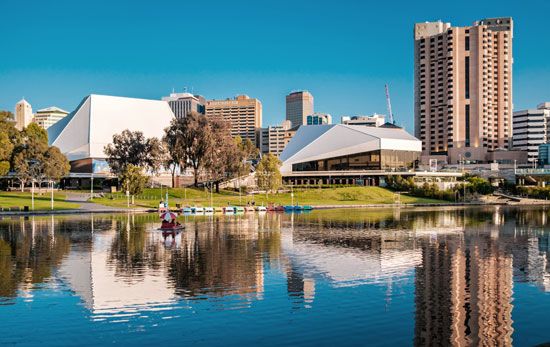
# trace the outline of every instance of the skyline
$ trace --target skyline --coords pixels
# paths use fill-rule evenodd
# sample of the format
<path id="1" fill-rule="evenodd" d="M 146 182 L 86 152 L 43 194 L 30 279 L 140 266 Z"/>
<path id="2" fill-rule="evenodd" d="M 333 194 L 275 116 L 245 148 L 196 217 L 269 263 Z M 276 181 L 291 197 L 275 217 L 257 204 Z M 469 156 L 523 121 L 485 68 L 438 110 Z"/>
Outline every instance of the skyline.
<path id="1" fill-rule="evenodd" d="M 37 109 L 54 105 L 72 111 L 86 95 L 95 94 L 159 99 L 174 90 L 181 92 L 185 86 L 209 99 L 226 99 L 242 93 L 260 99 L 263 105 L 263 126 L 280 124 L 285 118 L 285 97 L 291 90 L 309 90 L 315 96 L 315 112 L 331 113 L 336 124 L 342 115 L 381 113 L 387 115 L 384 84 L 389 83 L 396 122 L 412 132 L 414 128 L 413 95 L 414 91 L 413 72 L 414 55 L 412 34 L 414 23 L 441 20 L 455 26 L 469 25 L 482 18 L 508 16 L 514 19 L 514 56 L 513 79 L 514 110 L 531 108 L 550 99 L 546 80 L 550 79 L 549 49 L 529 36 L 544 37 L 550 35 L 544 16 L 550 4 L 536 0 L 527 5 L 510 1 L 438 5 L 434 0 L 423 6 L 401 2 L 380 6 L 343 1 L 338 7 L 327 1 L 295 4 L 286 0 L 275 3 L 258 5 L 250 1 L 241 1 L 235 6 L 212 0 L 208 6 L 165 1 L 152 6 L 143 2 L 120 1 L 114 4 L 98 0 L 91 6 L 63 1 L 48 3 L 33 1 L 25 9 L 25 17 L 13 15 L 21 9 L 16 4 L 2 3 L 0 9 L 8 15 L 0 24 L 0 29 L 6 33 L 0 40 L 5 52 L 0 69 L 0 109 L 13 110 L 16 102 L 24 97 Z"/>

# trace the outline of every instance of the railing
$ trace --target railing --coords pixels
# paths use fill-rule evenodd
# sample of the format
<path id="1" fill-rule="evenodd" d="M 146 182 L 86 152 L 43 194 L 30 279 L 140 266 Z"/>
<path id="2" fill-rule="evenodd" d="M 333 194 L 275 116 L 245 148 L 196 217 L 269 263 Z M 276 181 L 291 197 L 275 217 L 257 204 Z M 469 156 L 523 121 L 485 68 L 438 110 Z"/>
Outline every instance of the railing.
<path id="1" fill-rule="evenodd" d="M 529 168 L 531 169 L 516 169 L 515 171 L 516 175 L 550 175 L 550 169 L 535 169 Z"/>

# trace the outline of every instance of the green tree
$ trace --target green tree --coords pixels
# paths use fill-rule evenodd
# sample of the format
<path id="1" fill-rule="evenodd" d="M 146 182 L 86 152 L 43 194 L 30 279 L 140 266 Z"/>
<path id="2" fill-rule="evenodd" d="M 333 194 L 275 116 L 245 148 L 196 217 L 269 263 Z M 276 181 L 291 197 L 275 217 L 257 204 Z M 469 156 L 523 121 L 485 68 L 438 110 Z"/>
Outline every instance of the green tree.
<path id="1" fill-rule="evenodd" d="M 127 164 L 124 169 L 119 176 L 119 179 L 123 188 L 131 195 L 132 199 L 132 204 L 134 204 L 134 196 L 142 193 L 144 188 L 147 183 L 148 179 L 142 172 L 141 168 L 137 166 L 132 164 Z"/>
<path id="2" fill-rule="evenodd" d="M 268 154 L 263 157 L 259 163 L 256 168 L 256 176 L 257 184 L 260 189 L 266 190 L 266 192 L 273 191 L 277 191 L 282 183 L 282 176 L 279 169 L 281 162 L 276 156 L 271 154 Z"/>
<path id="3" fill-rule="evenodd" d="M 70 165 L 65 155 L 55 146 L 50 146 L 44 155 L 44 165 L 43 167 L 44 177 L 49 180 L 58 181 L 69 173 L 70 169 Z"/>
<path id="4" fill-rule="evenodd" d="M 154 173 L 158 172 L 162 165 L 164 150 L 161 142 L 155 138 L 146 139 L 142 132 L 138 131 L 133 132 L 129 130 L 125 130 L 120 134 L 114 134 L 112 143 L 107 145 L 104 150 L 107 157 L 107 161 L 112 172 L 118 175 L 125 171 L 126 166 L 131 165 L 141 167 Z"/>
<path id="5" fill-rule="evenodd" d="M 45 154 L 48 149 L 48 143 L 47 132 L 36 124 L 32 123 L 21 132 L 19 142 L 15 147 L 13 151 L 11 164 L 17 176 L 21 183 L 21 190 L 23 191 L 25 184 L 30 181 L 42 181 L 43 177 L 43 167 L 45 159 Z"/>

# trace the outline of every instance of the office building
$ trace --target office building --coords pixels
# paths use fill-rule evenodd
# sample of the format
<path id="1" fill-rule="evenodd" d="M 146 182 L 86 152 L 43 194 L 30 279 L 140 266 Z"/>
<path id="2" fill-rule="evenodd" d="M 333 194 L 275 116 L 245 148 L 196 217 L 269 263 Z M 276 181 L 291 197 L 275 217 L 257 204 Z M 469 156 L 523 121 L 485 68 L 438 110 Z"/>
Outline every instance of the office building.
<path id="1" fill-rule="evenodd" d="M 528 162 L 536 164 L 538 160 L 539 146 L 546 143 L 550 142 L 549 132 L 550 108 L 550 102 L 546 102 L 538 105 L 537 109 L 528 109 L 514 112 L 513 117 L 513 148 L 516 150 L 526 151 L 528 154 Z"/>
<path id="2" fill-rule="evenodd" d="M 168 96 L 161 99 L 167 102 L 172 110 L 175 116 L 179 119 L 183 118 L 192 112 L 200 113 L 201 114 L 205 114 L 205 105 L 206 101 L 205 98 L 199 95 L 194 95 L 190 93 L 184 93 L 172 93 Z"/>
<path id="3" fill-rule="evenodd" d="M 262 125 L 262 104 L 258 99 L 250 98 L 246 95 L 237 95 L 234 99 L 218 100 L 207 100 L 205 107 L 205 114 L 209 117 L 219 117 L 231 123 L 231 135 L 234 137 L 239 136 L 243 139 L 250 139 L 258 148 L 257 135 Z"/>
<path id="4" fill-rule="evenodd" d="M 286 96 L 286 120 L 291 121 L 293 127 L 307 124 L 306 116 L 314 114 L 314 99 L 312 94 L 307 91 L 297 91 L 293 92 Z"/>
<path id="5" fill-rule="evenodd" d="M 376 113 L 370 116 L 368 115 L 346 116 L 342 116 L 341 123 L 347 125 L 358 125 L 378 127 L 385 124 L 385 115 L 381 115 Z"/>
<path id="6" fill-rule="evenodd" d="M 328 124 L 332 124 L 332 118 L 330 114 L 316 113 L 315 114 L 309 115 L 306 118 L 306 125 L 317 125 Z"/>
<path id="7" fill-rule="evenodd" d="M 48 128 L 49 145 L 58 147 L 67 157 L 71 165 L 71 173 L 83 174 L 88 177 L 92 174 L 110 174 L 110 171 L 103 148 L 113 141 L 113 135 L 119 134 L 125 130 L 140 131 L 147 138 L 155 137 L 159 139 L 165 134 L 164 130 L 170 123 L 174 116 L 168 104 L 163 101 L 100 95 L 89 95 L 83 99 L 75 111 Z"/>
<path id="8" fill-rule="evenodd" d="M 18 130 L 22 130 L 28 126 L 33 120 L 33 114 L 32 107 L 24 98 L 16 104 L 15 109 L 15 120 L 16 124 L 15 125 Z"/>
<path id="9" fill-rule="evenodd" d="M 68 115 L 69 112 L 54 106 L 46 108 L 37 111 L 34 115 L 34 122 L 42 128 L 47 130 L 51 126 Z"/>
<path id="10" fill-rule="evenodd" d="M 450 23 L 436 22 L 417 23 L 414 28 L 415 96 L 415 134 L 422 142 L 422 156 L 446 156 L 449 163 L 457 163 L 461 160 L 473 163 L 485 163 L 490 152 L 510 148 L 512 133 L 512 72 L 513 56 L 512 51 L 513 23 L 511 18 L 494 18 L 477 21 L 472 26 L 462 27 L 452 27 Z"/>
<path id="11" fill-rule="evenodd" d="M 544 143 L 546 144 L 541 144 L 538 149 L 538 164 L 541 166 L 546 167 L 550 165 L 550 143 Z"/>
<path id="12" fill-rule="evenodd" d="M 287 134 L 291 126 L 291 121 L 285 120 L 281 125 L 273 126 L 269 126 L 266 128 L 262 128 L 260 134 L 260 141 L 259 139 L 261 153 L 264 154 L 270 153 L 279 156 L 282 152 L 288 142 Z"/>

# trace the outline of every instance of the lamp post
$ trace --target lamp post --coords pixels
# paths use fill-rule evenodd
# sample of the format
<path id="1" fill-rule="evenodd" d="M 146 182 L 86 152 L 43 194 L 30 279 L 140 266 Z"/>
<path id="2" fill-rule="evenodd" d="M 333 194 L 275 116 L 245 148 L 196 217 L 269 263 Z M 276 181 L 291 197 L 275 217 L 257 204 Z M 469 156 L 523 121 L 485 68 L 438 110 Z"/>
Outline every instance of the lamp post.
<path id="1" fill-rule="evenodd" d="M 93 181 L 94 183 L 93 171 L 91 174 L 91 179 L 90 194 L 90 200 L 93 200 Z"/>

